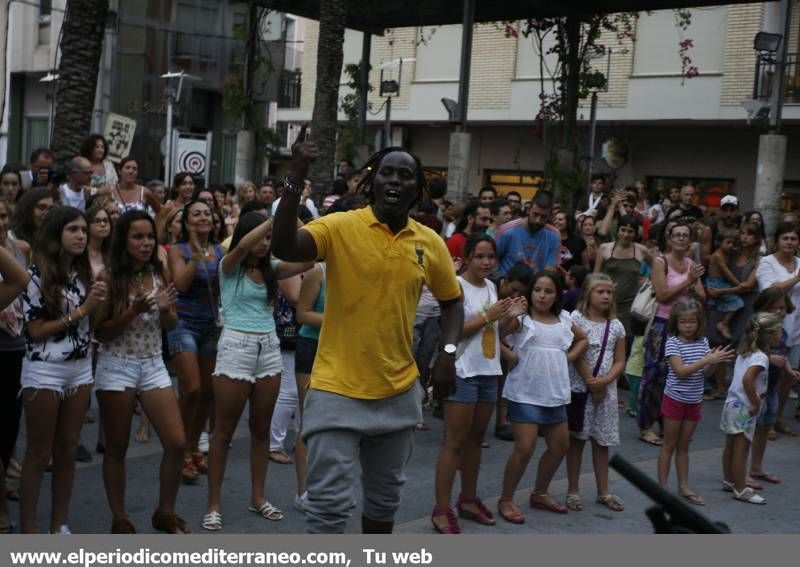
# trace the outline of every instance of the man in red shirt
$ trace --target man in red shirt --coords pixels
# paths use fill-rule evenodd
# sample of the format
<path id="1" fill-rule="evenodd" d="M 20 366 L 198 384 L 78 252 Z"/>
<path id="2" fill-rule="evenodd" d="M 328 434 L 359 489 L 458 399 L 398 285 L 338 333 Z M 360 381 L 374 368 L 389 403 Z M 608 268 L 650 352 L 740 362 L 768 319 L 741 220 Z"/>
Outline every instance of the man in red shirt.
<path id="1" fill-rule="evenodd" d="M 461 217 L 456 226 L 455 233 L 447 240 L 446 244 L 452 258 L 455 259 L 463 259 L 464 247 L 468 236 L 474 232 L 485 232 L 490 225 L 492 220 L 491 213 L 489 206 L 476 200 L 467 204 Z"/>

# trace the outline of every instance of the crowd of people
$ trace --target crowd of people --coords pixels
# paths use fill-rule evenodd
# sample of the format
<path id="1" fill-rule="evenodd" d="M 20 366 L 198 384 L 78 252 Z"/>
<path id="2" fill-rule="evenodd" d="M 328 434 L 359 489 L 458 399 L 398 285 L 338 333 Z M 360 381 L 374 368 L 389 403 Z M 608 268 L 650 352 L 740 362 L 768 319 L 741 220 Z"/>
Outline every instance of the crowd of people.
<path id="1" fill-rule="evenodd" d="M 281 181 L 204 187 L 188 172 L 177 173 L 170 187 L 157 179 L 142 185 L 136 159 L 109 162 L 103 136 L 88 136 L 77 156 L 58 165 L 49 149 L 35 150 L 27 167 L 5 166 L 0 172 L 0 357 L 6 370 L 1 396 L 0 533 L 12 531 L 8 500 L 19 500 L 20 531 L 36 534 L 40 487 L 46 471 L 53 472 L 48 532 L 66 534 L 76 459 L 93 459 L 80 438 L 95 391 L 100 421 L 98 441 L 112 533 L 137 533 L 125 508 L 126 458 L 136 413 L 141 414 L 134 440 L 146 443 L 152 425 L 163 448 L 152 528 L 168 533 L 191 532 L 176 510 L 177 491 L 207 475 L 207 509 L 199 524 L 207 531 L 223 530 L 224 476 L 232 437 L 248 402 L 250 493 L 247 510 L 271 522 L 286 514 L 267 499 L 267 463 L 294 464 L 298 476 L 294 507 L 305 516 L 308 533 L 342 533 L 353 508 L 355 467 L 362 467 L 362 532 L 391 534 L 416 430 L 424 430 L 423 404 L 446 421 L 436 468 L 432 526 L 443 535 L 461 533 L 459 518 L 493 526 L 497 520 L 478 495 L 482 447 L 493 416 L 495 437 L 512 442 L 497 510 L 502 520 L 520 525 L 526 518 L 513 498 L 541 435 L 545 444 L 528 505 L 557 514 L 583 510 L 579 480 L 584 446 L 591 444 L 598 503 L 620 513 L 625 503 L 609 490 L 609 448 L 620 444 L 619 414 L 636 418 L 642 441 L 659 447 L 658 481 L 667 488 L 673 459 L 679 495 L 695 506 L 706 502 L 689 484 L 689 448 L 706 400 L 724 399 L 720 427 L 726 438 L 720 482 L 739 501 L 764 505 L 763 484 L 782 480 L 764 467 L 768 440 L 779 434 L 796 436 L 783 417 L 800 373 L 800 227 L 788 214 L 768 241 L 760 213 L 740 213 L 737 197 L 728 194 L 711 210 L 697 205 L 696 189 L 689 184 L 656 196 L 642 183 L 611 191 L 604 176 L 593 177 L 590 191 L 574 203 L 560 203 L 543 187 L 527 203 L 517 191 L 501 195 L 490 185 L 463 203 L 447 201 L 445 179 L 427 176 L 418 158 L 401 147 L 379 151 L 358 169 L 343 160 L 331 189 L 314 196 L 307 169 L 318 153 L 302 129 L 287 176 Z M 563 503 L 549 493 L 549 485 L 565 457 L 569 486 Z M 289 429 L 295 432 L 293 457 L 285 447 Z M 453 487 L 458 472 L 461 489 L 453 510 Z M 25 440 L 17 440 L 24 410 Z"/>

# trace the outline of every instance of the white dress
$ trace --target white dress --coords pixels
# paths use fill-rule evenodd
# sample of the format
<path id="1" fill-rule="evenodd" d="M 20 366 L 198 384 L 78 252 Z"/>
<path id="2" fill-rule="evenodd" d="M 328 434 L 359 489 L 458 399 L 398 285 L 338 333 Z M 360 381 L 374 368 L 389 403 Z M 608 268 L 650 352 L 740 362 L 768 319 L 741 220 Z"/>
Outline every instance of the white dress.
<path id="1" fill-rule="evenodd" d="M 568 404 L 571 397 L 568 365 L 566 353 L 573 343 L 572 322 L 568 313 L 562 312 L 557 323 L 551 324 L 536 323 L 528 314 L 521 317 L 521 329 L 506 338 L 507 343 L 518 355 L 519 363 L 507 376 L 502 397 L 515 402 L 547 407 L 558 407 Z"/>
<path id="2" fill-rule="evenodd" d="M 573 437 L 585 440 L 592 438 L 601 446 L 619 445 L 619 412 L 616 382 L 607 385 L 605 397 L 600 404 L 595 405 L 590 394 L 587 399 L 584 415 L 583 430 L 579 432 L 570 432 Z M 582 360 L 593 370 L 600 355 L 605 328 L 605 322 L 596 322 L 588 319 L 576 310 L 572 315 L 572 321 L 587 334 L 589 345 Z M 603 360 L 598 371 L 598 376 L 606 376 L 610 371 L 614 362 L 615 347 L 618 340 L 625 337 L 625 331 L 621 322 L 615 318 L 610 324 L 609 333 Z M 572 364 L 569 369 L 572 392 L 587 392 L 585 383 Z"/>

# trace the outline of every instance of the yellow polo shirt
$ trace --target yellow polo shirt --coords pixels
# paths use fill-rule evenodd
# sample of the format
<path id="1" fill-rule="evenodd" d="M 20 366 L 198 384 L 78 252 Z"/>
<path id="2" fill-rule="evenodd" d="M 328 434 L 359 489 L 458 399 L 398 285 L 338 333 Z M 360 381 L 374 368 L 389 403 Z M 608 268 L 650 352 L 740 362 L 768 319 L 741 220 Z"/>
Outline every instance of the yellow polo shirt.
<path id="1" fill-rule="evenodd" d="M 410 218 L 405 228 L 395 235 L 375 217 L 371 207 L 358 210 L 328 215 L 306 225 L 302 230 L 307 230 L 315 241 L 319 257 L 327 262 L 325 312 L 310 387 L 358 399 L 382 399 L 408 390 L 419 375 L 412 353 L 413 324 L 423 284 L 427 285 L 437 299 L 444 301 L 460 298 L 461 291 L 455 276 L 452 261 L 441 236 Z"/>

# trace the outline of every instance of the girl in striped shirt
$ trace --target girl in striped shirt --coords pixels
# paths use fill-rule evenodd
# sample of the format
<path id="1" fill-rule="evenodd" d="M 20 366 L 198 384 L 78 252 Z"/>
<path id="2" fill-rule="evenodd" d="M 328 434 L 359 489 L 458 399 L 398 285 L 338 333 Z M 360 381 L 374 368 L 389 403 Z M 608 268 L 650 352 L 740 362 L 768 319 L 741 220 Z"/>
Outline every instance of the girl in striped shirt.
<path id="1" fill-rule="evenodd" d="M 673 305 L 668 323 L 668 337 L 665 347 L 665 357 L 668 362 L 667 376 L 661 410 L 663 418 L 664 438 L 658 460 L 658 475 L 660 484 L 666 488 L 673 452 L 675 456 L 679 495 L 696 505 L 703 506 L 705 502 L 701 496 L 691 490 L 688 485 L 688 471 L 689 445 L 695 430 L 701 418 L 701 407 L 704 390 L 704 377 L 713 374 L 717 364 L 731 361 L 736 354 L 729 346 L 710 349 L 708 341 L 704 334 L 706 325 L 704 309 L 700 303 L 693 299 L 684 299 Z"/>

